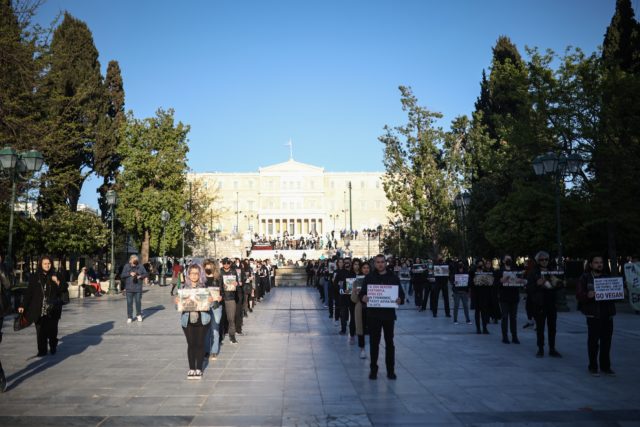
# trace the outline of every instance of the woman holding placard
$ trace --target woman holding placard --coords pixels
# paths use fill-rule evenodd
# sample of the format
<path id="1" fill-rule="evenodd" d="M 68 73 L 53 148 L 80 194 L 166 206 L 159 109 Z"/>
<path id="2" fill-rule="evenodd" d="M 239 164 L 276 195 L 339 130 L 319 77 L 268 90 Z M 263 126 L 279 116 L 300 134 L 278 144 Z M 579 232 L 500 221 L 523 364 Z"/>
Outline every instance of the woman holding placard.
<path id="1" fill-rule="evenodd" d="M 220 270 L 216 261 L 208 260 L 204 263 L 205 275 L 205 285 L 212 291 L 212 295 L 215 295 L 211 310 L 211 325 L 205 341 L 205 357 L 209 356 L 212 360 L 216 360 L 219 352 L 221 331 L 220 327 L 223 313 L 221 281 Z"/>
<path id="2" fill-rule="evenodd" d="M 462 302 L 466 323 L 471 324 L 469 313 L 469 277 L 464 264 L 462 261 L 458 261 L 450 276 L 450 280 L 452 285 L 452 291 L 454 303 L 453 314 L 453 323 L 458 325 L 458 314 L 460 302 Z"/>
<path id="3" fill-rule="evenodd" d="M 594 376 L 599 376 L 598 365 L 598 358 L 600 363 L 600 372 L 613 377 L 616 373 L 611 369 L 610 352 L 613 330 L 613 318 L 616 314 L 615 300 L 599 300 L 596 294 L 595 286 L 599 280 L 607 277 L 604 273 L 604 260 L 602 256 L 591 256 L 588 260 L 586 271 L 579 279 L 576 290 L 576 297 L 579 303 L 579 308 L 587 318 L 588 334 L 588 351 L 589 363 L 588 370 Z"/>
<path id="4" fill-rule="evenodd" d="M 366 306 L 360 299 L 358 296 L 364 279 L 370 272 L 370 265 L 365 261 L 360 268 L 360 272 L 356 277 L 351 295 L 351 301 L 356 304 L 354 308 L 355 328 L 358 339 L 358 345 L 360 349 L 360 359 L 366 359 L 365 344 L 366 314 Z"/>
<path id="5" fill-rule="evenodd" d="M 475 270 L 470 273 L 470 278 L 472 302 L 475 309 L 475 321 L 477 330 L 477 334 L 489 334 L 487 326 L 489 322 L 491 299 L 491 287 L 493 284 L 493 273 L 485 271 L 485 262 L 481 259 L 477 259 Z"/>
<path id="6" fill-rule="evenodd" d="M 198 310 L 199 307 L 192 311 L 183 311 L 181 315 L 181 325 L 187 341 L 188 347 L 187 351 L 188 355 L 189 369 L 187 376 L 188 379 L 202 379 L 202 374 L 203 362 L 205 351 L 205 338 L 210 326 L 211 318 L 208 306 L 206 310 Z M 179 291 L 179 296 L 174 300 L 180 309 L 181 301 L 189 291 L 198 288 L 205 288 L 205 275 L 202 267 L 198 264 L 191 264 L 187 271 L 187 279 L 184 288 Z M 208 298 L 209 303 L 214 303 L 214 298 L 210 295 Z"/>

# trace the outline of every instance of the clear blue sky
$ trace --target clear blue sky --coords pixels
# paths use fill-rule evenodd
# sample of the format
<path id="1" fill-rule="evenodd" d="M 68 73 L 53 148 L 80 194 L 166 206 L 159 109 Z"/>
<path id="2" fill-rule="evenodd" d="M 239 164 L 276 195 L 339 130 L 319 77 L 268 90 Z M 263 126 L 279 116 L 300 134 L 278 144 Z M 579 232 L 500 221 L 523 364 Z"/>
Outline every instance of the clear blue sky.
<path id="1" fill-rule="evenodd" d="M 123 73 L 127 109 L 132 109 L 137 117 L 152 116 L 158 107 L 175 109 L 177 118 L 191 126 L 189 164 L 194 171 L 256 171 L 258 167 L 288 160 L 287 140 L 293 139 L 295 160 L 322 166 L 331 171 L 382 171 L 382 145 L 377 140 L 385 124 L 398 125 L 404 120 L 399 101 L 398 85 L 411 85 L 421 104 L 444 114 L 444 128 L 456 115 L 469 114 L 477 97 L 482 69 L 490 65 L 491 49 L 500 35 L 508 35 L 524 55 L 524 45 L 560 50 L 571 44 L 592 53 L 600 44 L 615 8 L 615 0 L 443 0 L 439 1 L 367 0 L 227 1 L 109 0 L 47 0 L 36 19 L 48 24 L 58 12 L 66 10 L 87 23 L 93 33 L 103 70 L 111 58 L 119 61 Z M 86 182 L 81 201 L 96 207 L 95 179 Z M 632 0 L 636 11 L 640 0 Z"/>

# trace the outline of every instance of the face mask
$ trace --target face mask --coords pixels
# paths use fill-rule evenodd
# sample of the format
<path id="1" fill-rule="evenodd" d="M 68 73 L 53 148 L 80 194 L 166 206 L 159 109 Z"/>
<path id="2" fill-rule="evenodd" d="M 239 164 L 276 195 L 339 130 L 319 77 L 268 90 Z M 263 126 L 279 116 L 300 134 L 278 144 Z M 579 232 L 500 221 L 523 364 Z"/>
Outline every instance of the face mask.
<path id="1" fill-rule="evenodd" d="M 208 275 L 212 274 L 214 272 L 210 269 L 205 269 L 205 273 Z"/>

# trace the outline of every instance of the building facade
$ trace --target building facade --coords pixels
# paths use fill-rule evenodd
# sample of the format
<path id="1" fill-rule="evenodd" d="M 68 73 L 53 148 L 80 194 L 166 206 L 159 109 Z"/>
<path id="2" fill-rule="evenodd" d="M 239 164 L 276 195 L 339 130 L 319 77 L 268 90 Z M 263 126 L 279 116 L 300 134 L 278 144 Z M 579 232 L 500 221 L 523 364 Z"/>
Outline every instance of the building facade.
<path id="1" fill-rule="evenodd" d="M 220 230 L 221 235 L 239 233 L 244 236 L 278 237 L 286 231 L 291 236 L 305 236 L 315 231 L 323 236 L 332 231 L 349 230 L 351 224 L 352 229 L 359 231 L 387 224 L 387 208 L 389 203 L 383 189 L 381 172 L 326 172 L 323 168 L 291 160 L 285 162 L 261 168 L 256 172 L 244 173 L 195 173 L 189 175 L 189 179 L 199 180 L 202 187 L 216 198 L 211 210 L 216 213 L 207 227 Z"/>

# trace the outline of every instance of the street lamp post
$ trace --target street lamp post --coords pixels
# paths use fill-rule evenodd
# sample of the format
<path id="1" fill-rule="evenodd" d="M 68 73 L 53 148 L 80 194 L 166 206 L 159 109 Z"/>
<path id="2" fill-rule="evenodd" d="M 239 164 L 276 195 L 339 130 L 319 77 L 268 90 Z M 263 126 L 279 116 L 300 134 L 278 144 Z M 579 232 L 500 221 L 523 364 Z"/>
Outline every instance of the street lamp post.
<path id="1" fill-rule="evenodd" d="M 422 240 L 422 236 L 421 217 L 419 210 L 416 210 L 415 214 L 414 215 L 414 220 L 416 221 L 418 229 L 418 236 L 417 243 L 416 258 L 419 254 L 420 248 Z"/>
<path id="2" fill-rule="evenodd" d="M 162 234 L 161 245 L 162 257 L 161 280 L 161 286 L 165 286 L 166 284 L 165 272 L 166 264 L 165 238 L 165 231 L 166 225 L 170 218 L 170 214 L 165 209 L 161 213 L 161 220 L 163 225 L 162 228 Z"/>
<path id="3" fill-rule="evenodd" d="M 44 159 L 40 152 L 33 150 L 18 153 L 17 151 L 10 147 L 6 147 L 0 151 L 0 163 L 1 169 L 5 171 L 9 177 L 11 182 L 10 211 L 7 250 L 5 261 L 5 265 L 11 275 L 13 271 L 12 251 L 13 241 L 13 232 L 14 210 L 16 194 L 17 181 L 19 178 L 24 179 L 29 179 L 19 174 L 25 172 L 31 175 L 39 171 L 43 165 Z"/>
<path id="4" fill-rule="evenodd" d="M 462 235 L 463 257 L 467 260 L 467 251 L 466 244 L 467 246 L 466 229 L 466 209 L 470 202 L 471 196 L 466 192 L 460 193 L 455 197 L 454 201 L 456 208 L 460 209 L 462 218 Z"/>
<path id="5" fill-rule="evenodd" d="M 217 236 L 220 231 L 219 229 L 214 229 L 216 230 L 210 230 L 209 233 L 209 237 L 213 240 L 214 244 L 214 259 L 217 259 Z"/>
<path id="6" fill-rule="evenodd" d="M 182 248 L 181 253 L 182 261 L 184 264 L 185 250 L 185 233 L 187 222 L 183 219 L 180 220 L 180 224 L 182 231 Z"/>
<path id="7" fill-rule="evenodd" d="M 558 248 L 557 259 L 557 268 L 564 271 L 563 252 L 561 232 L 560 201 L 560 184 L 564 182 L 565 173 L 571 174 L 575 174 L 581 170 L 584 162 L 582 158 L 577 154 L 571 154 L 567 156 L 550 152 L 535 158 L 533 162 L 534 171 L 537 176 L 541 176 L 549 174 L 553 176 L 555 180 L 554 185 L 554 194 L 555 200 L 557 244 Z M 566 295 L 563 289 L 561 289 L 558 296 L 558 303 L 560 310 L 565 311 L 569 310 L 566 299 Z"/>
<path id="8" fill-rule="evenodd" d="M 381 239 L 382 225 L 378 225 L 377 227 L 378 237 L 378 252 L 380 253 L 382 252 L 381 247 Z"/>
<path id="9" fill-rule="evenodd" d="M 109 281 L 109 285 L 108 294 L 116 294 L 117 290 L 115 284 L 115 254 L 114 231 L 114 227 L 115 207 L 117 203 L 117 194 L 115 190 L 111 189 L 106 192 L 106 201 L 110 208 L 111 230 L 111 260 Z"/>

